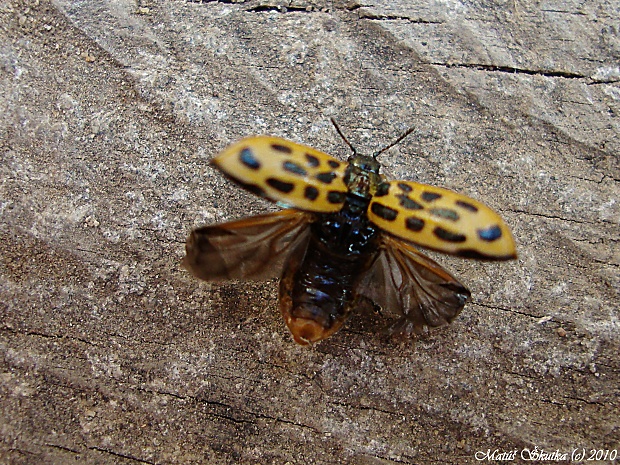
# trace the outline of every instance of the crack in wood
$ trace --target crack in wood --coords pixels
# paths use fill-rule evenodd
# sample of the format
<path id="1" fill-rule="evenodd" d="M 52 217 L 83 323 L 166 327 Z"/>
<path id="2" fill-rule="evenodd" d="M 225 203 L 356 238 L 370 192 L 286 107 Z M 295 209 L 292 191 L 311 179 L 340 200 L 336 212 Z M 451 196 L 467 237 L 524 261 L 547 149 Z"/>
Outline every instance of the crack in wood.
<path id="1" fill-rule="evenodd" d="M 151 465 L 157 465 L 158 463 L 139 458 L 131 455 L 117 452 L 109 449 L 103 448 L 96 446 L 89 446 L 89 449 L 104 453 L 106 453 L 117 457 L 122 458 L 136 462 Z"/>
<path id="2" fill-rule="evenodd" d="M 45 446 L 52 448 L 58 449 L 66 452 L 70 452 L 78 455 L 82 453 L 78 450 L 76 450 L 66 446 L 50 443 L 45 443 Z"/>
<path id="3" fill-rule="evenodd" d="M 604 403 L 596 401 L 589 401 L 585 399 L 577 397 L 569 396 L 564 396 L 565 399 L 568 399 L 584 403 L 588 405 L 596 405 L 604 407 L 605 405 Z"/>
<path id="4" fill-rule="evenodd" d="M 0 331 L 5 331 L 17 335 L 22 335 L 38 337 L 46 339 L 62 339 L 75 340 L 91 346 L 97 346 L 98 344 L 92 342 L 85 339 L 74 336 L 65 335 L 49 334 L 44 333 L 35 331 L 26 330 L 22 331 L 12 328 L 4 326 L 5 327 L 0 328 Z"/>
<path id="5" fill-rule="evenodd" d="M 568 222 L 579 224 L 584 224 L 597 225 L 603 223 L 610 224 L 616 226 L 617 224 L 610 220 L 602 219 L 599 221 L 581 221 L 576 219 L 563 217 L 557 215 L 553 215 L 534 212 L 529 211 L 520 209 L 505 209 L 502 211 L 508 211 L 508 212 L 524 214 L 534 216 L 540 217 L 548 219 L 555 219 Z"/>
<path id="6" fill-rule="evenodd" d="M 402 413 L 386 410 L 380 408 L 368 406 L 356 405 L 335 401 L 331 401 L 329 404 L 337 406 L 356 410 L 367 411 L 374 411 L 379 412 L 384 414 L 401 418 L 401 420 L 404 415 Z"/>
<path id="7" fill-rule="evenodd" d="M 519 74 L 549 77 L 558 77 L 570 79 L 589 79 L 590 77 L 582 74 L 574 73 L 568 71 L 519 68 L 515 67 L 494 65 L 475 63 L 452 63 L 428 62 L 428 64 L 435 66 L 439 66 L 447 68 L 472 69 L 485 71 L 506 73 L 518 75 Z"/>
<path id="8" fill-rule="evenodd" d="M 414 18 L 407 16 L 391 15 L 387 15 L 367 13 L 359 13 L 359 18 L 362 19 L 381 21 L 394 21 L 398 20 L 405 21 L 416 24 L 444 24 L 444 21 L 425 20 L 420 18 Z"/>
<path id="9" fill-rule="evenodd" d="M 529 317 L 536 320 L 540 320 L 543 316 L 529 313 L 523 311 L 519 311 L 511 308 L 502 307 L 495 305 L 486 304 L 479 301 L 473 301 L 469 304 L 490 309 L 492 309 L 511 313 Z M 562 323 L 551 318 L 547 321 L 552 321 L 556 323 Z"/>
<path id="10" fill-rule="evenodd" d="M 218 401 L 210 400 L 190 395 L 184 395 L 140 387 L 138 390 L 155 394 L 172 397 L 180 400 L 194 402 L 198 404 L 205 404 L 211 406 L 221 407 L 228 410 L 235 410 L 244 414 L 260 419 L 265 419 L 294 426 L 300 428 L 308 429 L 319 435 L 324 435 L 324 432 L 312 426 L 290 420 L 248 410 Z M 238 418 L 231 415 L 226 415 L 222 413 L 210 411 L 209 414 L 219 418 L 225 419 L 237 424 L 256 424 L 254 420 Z"/>

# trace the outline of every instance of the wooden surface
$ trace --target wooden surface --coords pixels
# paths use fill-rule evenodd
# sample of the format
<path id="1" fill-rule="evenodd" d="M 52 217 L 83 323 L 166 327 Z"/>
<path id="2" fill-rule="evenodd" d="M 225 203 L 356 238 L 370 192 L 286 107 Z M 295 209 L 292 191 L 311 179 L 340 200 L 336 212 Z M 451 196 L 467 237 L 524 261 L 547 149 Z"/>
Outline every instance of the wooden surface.
<path id="1" fill-rule="evenodd" d="M 14 464 L 187 464 L 191 463 L 234 464 L 455 464 L 476 463 L 476 452 L 523 453 L 533 449 L 571 454 L 575 449 L 620 449 L 619 388 L 620 188 L 620 39 L 618 2 L 418 2 L 400 1 L 291 3 L 228 2 L 223 1 L 8 1 L 0 5 L 0 186 L 0 462 Z M 518 243 L 519 261 L 486 263 L 433 255 L 472 289 L 472 300 L 454 323 L 410 343 L 392 343 L 379 332 L 385 321 L 377 314 L 356 315 L 338 335 L 307 350 L 294 344 L 278 314 L 275 282 L 210 284 L 197 282 L 179 267 L 187 234 L 195 226 L 276 210 L 274 206 L 233 187 L 206 163 L 227 144 L 249 134 L 271 134 L 308 144 L 344 160 L 349 154 L 328 121 L 334 116 L 355 145 L 371 152 L 415 124 L 414 134 L 380 158 L 389 176 L 447 187 L 489 203 L 510 223 Z"/>

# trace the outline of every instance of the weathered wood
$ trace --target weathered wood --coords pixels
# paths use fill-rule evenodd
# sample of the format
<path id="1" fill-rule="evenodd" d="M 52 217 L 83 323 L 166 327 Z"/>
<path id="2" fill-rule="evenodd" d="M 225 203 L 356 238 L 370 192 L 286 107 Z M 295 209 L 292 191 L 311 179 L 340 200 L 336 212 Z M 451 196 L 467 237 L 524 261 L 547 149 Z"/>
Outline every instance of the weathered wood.
<path id="1" fill-rule="evenodd" d="M 619 209 L 620 12 L 614 2 L 508 2 L 471 4 L 438 2 L 374 1 L 372 6 L 355 3 L 257 3 L 111 0 L 106 2 L 38 1 L 10 1 L 0 7 L 1 59 L 0 322 L 0 463 L 357 463 L 476 463 L 476 451 L 519 452 L 535 448 L 571 454 L 573 449 L 620 449 L 618 300 L 620 284 Z M 380 158 L 389 176 L 448 187 L 487 202 L 512 225 L 521 258 L 514 263 L 484 263 L 432 255 L 470 286 L 474 298 L 455 322 L 412 343 L 393 343 L 377 332 L 384 322 L 380 315 L 356 315 L 342 332 L 309 350 L 295 345 L 278 315 L 275 283 L 200 284 L 179 266 L 187 233 L 198 225 L 270 211 L 277 208 L 232 186 L 206 162 L 229 142 L 253 133 L 267 133 L 306 143 L 343 159 L 349 154 L 328 121 L 333 115 L 355 145 L 372 152 L 415 123 L 414 134 Z"/>

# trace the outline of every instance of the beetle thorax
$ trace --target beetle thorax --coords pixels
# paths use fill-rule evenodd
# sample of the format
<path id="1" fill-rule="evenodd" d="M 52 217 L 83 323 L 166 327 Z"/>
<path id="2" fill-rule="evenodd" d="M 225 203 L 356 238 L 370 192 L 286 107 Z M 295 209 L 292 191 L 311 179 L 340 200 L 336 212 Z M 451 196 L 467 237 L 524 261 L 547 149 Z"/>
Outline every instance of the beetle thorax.
<path id="1" fill-rule="evenodd" d="M 378 161 L 371 157 L 363 155 L 354 155 L 348 159 L 349 164 L 344 176 L 344 181 L 348 187 L 349 193 L 369 200 L 375 193 L 379 184 L 383 181 L 379 173 L 380 169 L 380 165 Z"/>

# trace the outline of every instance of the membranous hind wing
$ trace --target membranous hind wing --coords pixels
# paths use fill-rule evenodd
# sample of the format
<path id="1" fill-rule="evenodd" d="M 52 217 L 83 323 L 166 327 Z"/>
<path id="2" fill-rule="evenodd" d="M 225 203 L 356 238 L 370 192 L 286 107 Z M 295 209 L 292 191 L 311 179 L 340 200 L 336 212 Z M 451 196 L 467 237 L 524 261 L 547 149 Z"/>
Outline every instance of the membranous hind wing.
<path id="1" fill-rule="evenodd" d="M 459 314 L 471 294 L 464 286 L 438 264 L 409 244 L 384 233 L 382 248 L 369 270 L 362 275 L 356 287 L 357 294 L 369 298 L 388 312 L 395 313 L 401 317 L 390 328 L 391 334 L 420 334 L 424 326 L 435 327 L 449 323 Z"/>
<path id="2" fill-rule="evenodd" d="M 218 281 L 234 279 L 251 279 L 258 280 L 275 278 L 280 276 L 282 265 L 288 254 L 292 250 L 301 242 L 308 239 L 310 231 L 309 225 L 314 219 L 313 215 L 295 210 L 284 210 L 277 212 L 226 223 L 203 227 L 193 230 L 186 243 L 186 255 L 181 264 L 195 276 L 206 281 Z"/>

